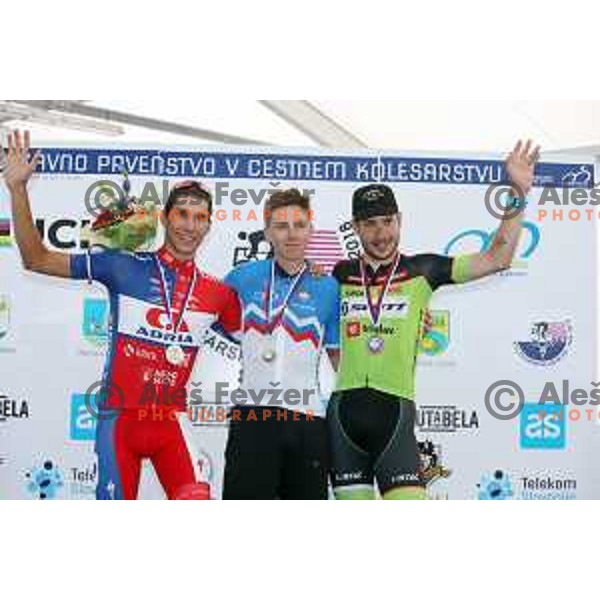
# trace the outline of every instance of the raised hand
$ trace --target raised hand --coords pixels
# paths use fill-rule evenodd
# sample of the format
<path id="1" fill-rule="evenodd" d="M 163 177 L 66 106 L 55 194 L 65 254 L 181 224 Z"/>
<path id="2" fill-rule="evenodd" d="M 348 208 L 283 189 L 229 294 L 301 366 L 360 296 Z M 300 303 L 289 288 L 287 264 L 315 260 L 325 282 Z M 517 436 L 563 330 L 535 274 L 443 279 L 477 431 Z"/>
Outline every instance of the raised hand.
<path id="1" fill-rule="evenodd" d="M 3 164 L 3 175 L 7 186 L 11 191 L 22 187 L 26 187 L 27 183 L 35 171 L 40 159 L 40 151 L 37 152 L 30 158 L 30 135 L 29 131 L 25 131 L 23 137 L 18 129 L 13 133 L 8 135 L 8 152 L 1 148 L 0 164 Z"/>
<path id="2" fill-rule="evenodd" d="M 535 166 L 539 159 L 540 153 L 540 146 L 534 146 L 532 141 L 528 140 L 524 146 L 520 139 L 512 151 L 508 156 L 506 160 L 506 168 L 510 182 L 514 184 L 514 196 L 524 198 L 529 194 L 533 186 Z"/>

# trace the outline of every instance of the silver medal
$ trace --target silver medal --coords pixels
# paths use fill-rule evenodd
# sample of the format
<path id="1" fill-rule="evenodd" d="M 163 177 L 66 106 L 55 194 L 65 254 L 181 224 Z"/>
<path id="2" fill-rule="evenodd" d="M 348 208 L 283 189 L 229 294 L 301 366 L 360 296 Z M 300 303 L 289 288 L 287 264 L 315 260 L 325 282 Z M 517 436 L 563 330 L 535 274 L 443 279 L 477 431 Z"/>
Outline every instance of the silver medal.
<path id="1" fill-rule="evenodd" d="M 276 351 L 273 349 L 266 349 L 262 354 L 262 358 L 264 362 L 268 363 L 272 363 L 276 360 L 277 356 Z"/>

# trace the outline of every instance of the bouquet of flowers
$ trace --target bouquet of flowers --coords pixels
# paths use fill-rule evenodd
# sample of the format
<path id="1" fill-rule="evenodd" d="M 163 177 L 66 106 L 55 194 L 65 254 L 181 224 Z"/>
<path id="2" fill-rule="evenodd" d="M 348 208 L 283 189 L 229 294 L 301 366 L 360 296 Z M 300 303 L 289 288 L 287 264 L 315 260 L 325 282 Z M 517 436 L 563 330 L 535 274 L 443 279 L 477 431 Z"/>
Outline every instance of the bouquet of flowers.
<path id="1" fill-rule="evenodd" d="M 130 196 L 131 184 L 125 172 L 123 188 L 124 193 L 123 197 L 115 197 L 114 189 L 108 186 L 100 196 L 105 207 L 92 224 L 82 232 L 82 239 L 86 240 L 92 246 L 102 246 L 107 248 L 125 250 L 131 252 L 150 250 L 156 237 L 158 226 L 158 209 L 153 201 L 142 201 Z"/>

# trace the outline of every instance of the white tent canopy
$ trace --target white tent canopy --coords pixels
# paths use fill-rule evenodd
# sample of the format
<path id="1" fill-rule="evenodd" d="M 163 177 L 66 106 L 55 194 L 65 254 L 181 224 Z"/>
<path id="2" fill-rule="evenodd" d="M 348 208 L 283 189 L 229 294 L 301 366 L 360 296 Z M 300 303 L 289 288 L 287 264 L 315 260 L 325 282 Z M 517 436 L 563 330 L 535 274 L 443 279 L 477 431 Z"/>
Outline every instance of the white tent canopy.
<path id="1" fill-rule="evenodd" d="M 273 144 L 286 146 L 396 149 L 423 152 L 429 151 L 506 152 L 517 137 L 532 137 L 542 145 L 546 153 L 568 153 L 600 156 L 600 101 L 271 101 L 187 99 L 182 96 L 175 96 L 167 105 L 161 100 L 122 101 L 0 101 L 0 128 L 27 127 L 33 131 L 35 141 L 118 141 L 148 145 L 156 142 L 180 144 L 209 143 Z"/>

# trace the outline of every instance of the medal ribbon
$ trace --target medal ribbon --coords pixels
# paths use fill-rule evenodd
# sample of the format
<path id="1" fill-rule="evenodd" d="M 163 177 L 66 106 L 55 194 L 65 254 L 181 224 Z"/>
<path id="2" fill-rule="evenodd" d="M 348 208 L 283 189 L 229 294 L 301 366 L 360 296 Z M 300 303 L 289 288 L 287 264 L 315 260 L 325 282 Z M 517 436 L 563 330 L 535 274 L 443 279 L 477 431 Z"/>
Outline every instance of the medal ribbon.
<path id="1" fill-rule="evenodd" d="M 172 328 L 173 333 L 177 333 L 180 326 L 183 321 L 184 316 L 188 306 L 192 291 L 194 289 L 197 279 L 197 270 L 195 265 L 191 282 L 188 287 L 183 305 L 177 323 L 174 322 L 170 297 L 168 293 L 165 274 L 160 260 L 156 254 L 154 257 L 157 265 L 160 277 L 161 291 L 162 298 L 167 311 L 169 322 Z M 176 276 L 175 288 L 177 281 L 177 274 Z"/>
<path id="2" fill-rule="evenodd" d="M 381 314 L 381 310 L 390 287 L 392 279 L 398 268 L 401 258 L 400 252 L 398 255 L 387 277 L 383 290 L 375 306 L 373 303 L 369 289 L 369 285 L 367 281 L 364 261 L 361 257 L 360 265 L 363 287 L 366 298 L 372 324 L 376 327 L 379 325 Z"/>
<path id="3" fill-rule="evenodd" d="M 271 323 L 271 318 L 274 311 L 272 305 L 273 293 L 275 285 L 275 260 L 272 261 L 271 278 L 266 293 L 266 308 L 265 308 L 267 324 L 267 330 L 269 334 L 273 333 L 276 327 L 280 324 L 288 305 L 292 297 L 296 291 L 307 270 L 307 266 L 305 265 L 301 272 L 295 278 L 285 299 L 279 309 L 278 314 Z"/>

